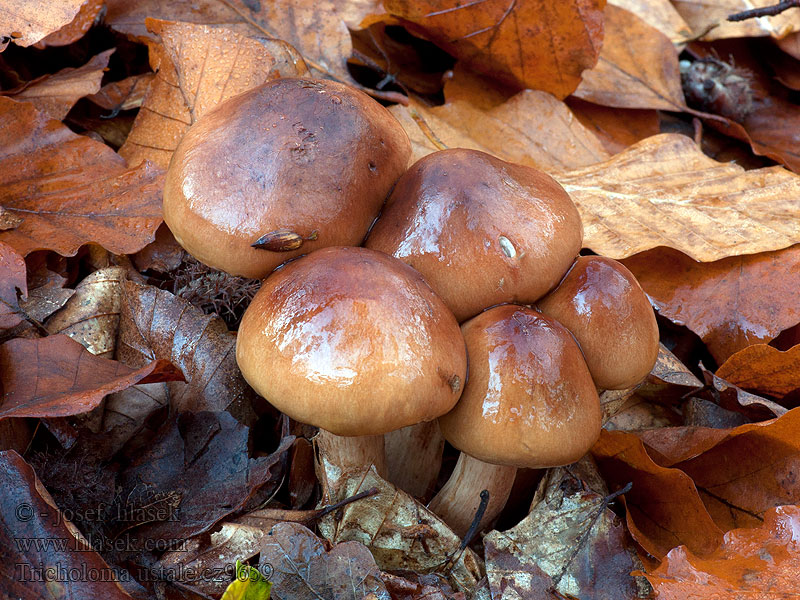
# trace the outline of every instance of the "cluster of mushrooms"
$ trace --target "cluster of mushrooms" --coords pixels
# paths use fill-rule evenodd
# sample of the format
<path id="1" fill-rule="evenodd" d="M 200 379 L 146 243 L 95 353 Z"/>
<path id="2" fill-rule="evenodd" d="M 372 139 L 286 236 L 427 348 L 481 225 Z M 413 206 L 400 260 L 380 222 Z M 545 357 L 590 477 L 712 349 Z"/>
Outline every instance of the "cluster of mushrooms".
<path id="1" fill-rule="evenodd" d="M 567 193 L 548 174 L 468 149 L 435 151 L 407 169 L 412 150 L 407 135 L 388 110 L 361 92 L 331 81 L 286 78 L 269 82 L 222 103 L 191 126 L 172 158 L 164 194 L 164 218 L 179 243 L 199 261 L 231 274 L 266 280 L 242 318 L 235 355 L 244 378 L 263 397 L 294 420 L 319 427 L 345 466 L 374 464 L 386 477 L 387 447 L 410 469 L 426 440 L 389 432 L 430 429 L 437 421 L 443 436 L 462 453 L 452 476 L 428 505 L 458 533 L 465 534 L 483 498 L 482 527 L 491 524 L 505 505 L 518 467 L 539 468 L 570 464 L 585 454 L 600 434 L 602 412 L 597 389 L 622 389 L 636 384 L 650 372 L 658 353 L 658 332 L 652 308 L 633 276 L 617 261 L 595 256 L 580 256 L 583 234 L 579 213 Z"/>

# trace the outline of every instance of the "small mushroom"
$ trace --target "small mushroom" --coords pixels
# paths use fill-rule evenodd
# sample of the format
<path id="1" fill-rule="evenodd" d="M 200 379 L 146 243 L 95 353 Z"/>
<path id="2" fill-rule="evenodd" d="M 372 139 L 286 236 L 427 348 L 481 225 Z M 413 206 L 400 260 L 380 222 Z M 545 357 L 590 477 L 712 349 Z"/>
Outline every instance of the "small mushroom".
<path id="1" fill-rule="evenodd" d="M 399 123 L 388 110 L 358 90 L 336 82 L 286 78 L 270 81 L 221 103 L 194 123 L 175 150 L 167 173 L 164 192 L 164 219 L 179 243 L 200 262 L 235 275 L 261 279 L 286 260 L 325 246 L 360 245 L 396 180 L 407 168 L 410 155 L 410 141 Z"/>
<path id="2" fill-rule="evenodd" d="M 640 382 L 653 368 L 658 356 L 659 334 L 654 312 L 647 297 L 630 271 L 622 264 L 612 259 L 598 256 L 585 256 L 578 259 L 556 289 L 536 303 L 540 311 L 557 320 L 572 332 L 584 353 L 585 359 L 597 387 L 612 390 L 629 388 Z"/>
<path id="3" fill-rule="evenodd" d="M 456 319 L 415 270 L 390 256 L 364 248 L 336 247 L 322 249 L 283 266 L 267 279 L 244 314 L 237 339 L 236 358 L 244 378 L 264 398 L 293 419 L 319 427 L 338 436 L 353 436 L 353 440 L 340 439 L 340 443 L 351 444 L 354 456 L 360 453 L 358 436 L 376 436 L 406 426 L 435 419 L 450 410 L 461 396 L 466 374 L 466 348 Z"/>
<path id="4" fill-rule="evenodd" d="M 462 322 L 488 307 L 505 302 L 532 303 L 555 287 L 580 251 L 583 233 L 579 212 L 564 189 L 548 175 L 533 168 L 506 162 L 482 152 L 465 149 L 452 149 L 431 154 L 418 161 L 400 178 L 381 215 L 368 236 L 365 246 L 393 255 L 417 269 Z"/>
<path id="5" fill-rule="evenodd" d="M 502 305 L 483 312 L 461 326 L 469 356 L 469 377 L 461 399 L 453 410 L 438 420 L 446 440 L 462 452 L 453 475 L 430 503 L 430 508 L 445 520 L 458 535 L 465 535 L 480 503 L 480 491 L 489 490 L 489 501 L 480 524 L 481 529 L 494 520 L 505 505 L 518 467 L 539 468 L 565 465 L 576 461 L 588 451 L 600 434 L 602 412 L 598 395 L 580 350 L 569 331 L 553 319 L 528 308 L 514 305 Z"/>

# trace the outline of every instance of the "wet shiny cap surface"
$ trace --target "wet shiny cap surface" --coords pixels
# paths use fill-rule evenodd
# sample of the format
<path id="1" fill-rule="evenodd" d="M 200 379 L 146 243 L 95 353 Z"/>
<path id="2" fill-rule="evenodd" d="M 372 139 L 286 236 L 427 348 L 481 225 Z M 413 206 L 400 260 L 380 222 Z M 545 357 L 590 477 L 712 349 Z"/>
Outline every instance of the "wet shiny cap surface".
<path id="1" fill-rule="evenodd" d="M 485 311 L 461 326 L 469 356 L 469 378 L 461 399 L 455 409 L 440 419 L 443 435 L 459 450 L 488 463 L 536 468 L 570 464 L 587 452 L 600 433 L 602 412 L 596 390 L 579 348 L 570 333 L 555 320 L 530 309 L 514 305 L 503 305 Z"/>
<path id="2" fill-rule="evenodd" d="M 383 433 L 422 421 L 431 420 L 450 410 L 461 395 L 466 375 L 466 347 L 455 318 L 415 270 L 388 255 L 362 248 L 339 247 L 323 249 L 291 262 L 269 276 L 244 315 L 237 339 L 237 360 L 244 377 L 257 392 L 290 417 L 341 435 L 369 435 Z"/>

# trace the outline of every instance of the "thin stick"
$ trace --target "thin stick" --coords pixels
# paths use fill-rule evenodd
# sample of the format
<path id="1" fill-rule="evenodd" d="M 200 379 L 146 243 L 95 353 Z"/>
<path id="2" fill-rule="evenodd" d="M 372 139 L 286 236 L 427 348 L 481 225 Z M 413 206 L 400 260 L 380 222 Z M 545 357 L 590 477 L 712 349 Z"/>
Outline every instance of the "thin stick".
<path id="1" fill-rule="evenodd" d="M 435 133 L 422 116 L 416 109 L 412 108 L 410 111 L 411 116 L 423 133 L 432 143 L 438 150 L 444 150 L 449 148 Z"/>
<path id="2" fill-rule="evenodd" d="M 444 564 L 444 571 L 449 572 L 453 570 L 458 559 L 478 532 L 480 524 L 489 502 L 490 498 L 489 490 L 485 489 L 480 492 L 480 503 L 475 513 L 474 517 L 470 526 L 463 538 L 458 548 L 448 559 Z"/>
<path id="3" fill-rule="evenodd" d="M 747 20 L 753 18 L 776 16 L 789 9 L 796 7 L 800 8 L 800 0 L 784 0 L 774 5 L 752 9 L 729 15 L 726 20 L 734 22 Z"/>

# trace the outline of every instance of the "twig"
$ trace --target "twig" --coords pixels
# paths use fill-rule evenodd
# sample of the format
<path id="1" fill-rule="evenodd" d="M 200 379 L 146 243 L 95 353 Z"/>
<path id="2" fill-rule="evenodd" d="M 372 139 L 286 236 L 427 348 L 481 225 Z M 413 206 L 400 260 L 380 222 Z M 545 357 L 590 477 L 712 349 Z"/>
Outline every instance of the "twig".
<path id="1" fill-rule="evenodd" d="M 470 526 L 463 538 L 458 548 L 443 565 L 445 571 L 450 572 L 455 566 L 456 562 L 461 555 L 478 532 L 478 528 L 486 510 L 490 497 L 490 492 L 485 489 L 480 492 L 480 502 Z"/>
<path id="2" fill-rule="evenodd" d="M 379 492 L 378 488 L 372 486 L 372 488 L 349 497 L 343 500 L 320 509 L 316 514 L 309 518 L 309 522 L 315 521 L 339 509 L 346 505 L 361 499 L 377 495 Z"/>
<path id="3" fill-rule="evenodd" d="M 444 150 L 449 148 L 435 133 L 422 116 L 416 109 L 412 108 L 410 111 L 411 116 L 423 133 L 432 143 L 438 150 Z"/>
<path id="4" fill-rule="evenodd" d="M 726 20 L 734 22 L 747 20 L 753 18 L 776 16 L 789 9 L 796 7 L 800 8 L 800 0 L 784 0 L 774 5 L 752 9 L 729 15 Z"/>

